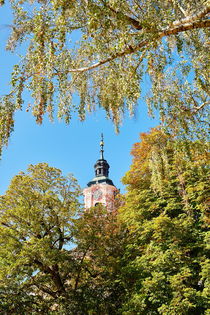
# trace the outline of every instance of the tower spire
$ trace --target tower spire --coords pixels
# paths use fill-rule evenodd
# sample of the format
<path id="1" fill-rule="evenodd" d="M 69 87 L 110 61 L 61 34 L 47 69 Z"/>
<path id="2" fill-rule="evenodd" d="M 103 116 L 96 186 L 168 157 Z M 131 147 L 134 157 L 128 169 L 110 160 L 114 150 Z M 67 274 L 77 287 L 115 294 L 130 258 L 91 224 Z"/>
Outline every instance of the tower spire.
<path id="1" fill-rule="evenodd" d="M 104 152 L 104 142 L 103 133 L 101 133 L 100 149 L 100 159 L 104 160 L 104 154 L 103 156 Z"/>
<path id="2" fill-rule="evenodd" d="M 95 177 L 89 182 L 88 181 L 87 187 L 83 191 L 84 197 L 85 209 L 101 204 L 103 205 L 110 211 L 114 210 L 115 206 L 115 196 L 118 190 L 117 189 L 109 177 L 109 169 L 110 167 L 108 163 L 104 158 L 104 140 L 103 133 L 101 133 L 100 144 L 100 155 L 94 166 L 95 173 Z"/>
<path id="3" fill-rule="evenodd" d="M 110 185 L 113 185 L 112 181 L 108 178 L 109 174 L 109 169 L 110 167 L 108 163 L 104 158 L 104 140 L 103 133 L 101 134 L 100 149 L 100 157 L 96 162 L 94 166 L 95 172 L 95 177 L 92 181 L 88 183 L 88 186 L 92 185 L 95 181 L 98 182 L 108 183 L 108 181 Z"/>

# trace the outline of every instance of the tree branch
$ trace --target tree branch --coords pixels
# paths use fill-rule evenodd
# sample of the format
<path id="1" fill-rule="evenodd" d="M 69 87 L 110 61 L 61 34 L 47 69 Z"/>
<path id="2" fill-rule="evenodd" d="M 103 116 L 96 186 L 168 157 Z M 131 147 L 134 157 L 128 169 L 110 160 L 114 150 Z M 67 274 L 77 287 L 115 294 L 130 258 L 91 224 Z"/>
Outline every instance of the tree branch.
<path id="1" fill-rule="evenodd" d="M 65 293 L 65 289 L 63 283 L 59 274 L 58 266 L 57 264 L 53 266 L 53 269 L 45 265 L 40 261 L 36 258 L 34 259 L 34 263 L 38 265 L 40 269 L 41 270 L 45 273 L 50 274 L 55 285 L 58 289 L 58 291 Z"/>
<path id="2" fill-rule="evenodd" d="M 210 103 L 209 101 L 207 101 L 203 103 L 198 107 L 195 107 L 194 113 L 196 113 L 207 105 L 209 105 Z"/>
<path id="3" fill-rule="evenodd" d="M 130 46 L 122 52 L 117 53 L 105 59 L 86 67 L 79 68 L 75 69 L 71 69 L 67 71 L 70 73 L 76 73 L 80 72 L 80 73 L 84 72 L 100 67 L 100 66 L 120 57 L 122 57 L 126 55 L 132 54 L 138 51 L 142 48 L 147 46 L 150 42 L 148 40 L 144 40 L 135 46 Z M 159 32 L 159 34 L 155 39 L 155 41 L 167 36 L 173 35 L 190 30 L 202 28 L 206 28 L 210 26 L 210 20 L 205 20 L 201 21 L 197 21 L 190 23 L 174 27 L 169 28 Z"/>
<path id="4" fill-rule="evenodd" d="M 160 31 L 155 37 L 153 41 L 156 42 L 164 37 L 173 35 L 190 30 L 202 28 L 206 28 L 210 26 L 210 22 L 208 19 L 204 20 L 200 19 L 204 17 L 210 12 L 210 6 L 206 6 L 201 11 L 196 14 L 186 17 L 178 21 L 174 21 L 169 28 Z M 138 44 L 134 46 L 129 45 L 124 51 L 118 52 L 106 58 L 91 65 L 79 68 L 70 69 L 66 72 L 71 73 L 81 73 L 92 70 L 101 66 L 111 61 L 124 56 L 135 53 L 144 47 L 146 52 L 146 47 L 153 42 L 148 40 L 143 40 Z M 131 17 L 128 16 L 123 13 L 119 12 L 115 10 L 112 7 L 105 5 L 113 12 L 118 15 L 122 15 L 128 21 L 138 30 L 142 30 L 143 28 L 139 22 Z M 40 75 L 40 73 L 33 73 L 24 78 L 24 81 L 27 81 L 31 76 L 36 75 Z M 55 70 L 54 76 L 59 76 L 62 72 Z M 149 32 L 146 28 L 144 32 Z M 144 57 L 140 57 L 141 61 Z M 87 3 L 88 5 L 88 0 Z"/>
<path id="5" fill-rule="evenodd" d="M 168 36 L 178 34 L 178 33 L 190 30 L 197 29 L 205 28 L 210 27 L 210 20 L 203 20 L 199 21 L 196 21 L 191 23 L 187 23 L 183 25 L 182 25 L 172 28 L 167 29 L 160 33 L 160 38 L 165 37 L 163 36 Z"/>
<path id="6" fill-rule="evenodd" d="M 82 265 L 88 251 L 90 247 L 90 243 L 87 248 L 83 254 L 82 259 L 81 257 L 79 268 L 75 282 L 74 290 L 76 291 L 78 286 L 79 281 L 81 272 L 82 270 Z"/>
<path id="7" fill-rule="evenodd" d="M 86 72 L 86 71 L 94 69 L 117 58 L 122 57 L 126 55 L 131 54 L 137 51 L 141 48 L 146 46 L 148 43 L 148 41 L 144 40 L 146 41 L 143 41 L 139 44 L 136 46 L 127 46 L 129 47 L 122 52 L 118 53 L 117 53 L 109 57 L 94 64 L 86 67 L 81 68 L 73 69 L 68 70 L 68 72 L 72 73 L 77 72 Z"/>
<path id="8" fill-rule="evenodd" d="M 186 17 L 189 15 L 187 13 L 179 3 L 180 2 L 174 1 L 173 0 L 174 6 L 178 5 L 177 6 L 184 16 Z"/>
<path id="9" fill-rule="evenodd" d="M 36 281 L 39 281 L 39 279 L 36 280 L 36 276 L 32 276 L 31 279 L 31 283 L 32 281 L 31 285 L 34 286 L 38 287 L 37 288 L 55 298 L 57 297 L 57 296 L 56 292 L 52 291 L 51 289 L 46 286 L 42 284 L 42 285 Z"/>
<path id="10" fill-rule="evenodd" d="M 120 18 L 124 17 L 123 18 L 136 29 L 138 30 L 142 30 L 143 27 L 142 26 L 137 20 L 127 15 L 126 14 L 116 10 L 110 6 L 105 2 L 104 3 L 105 7 L 106 7 L 117 16 L 121 17 Z"/>
<path id="11" fill-rule="evenodd" d="M 187 23 L 191 23 L 197 20 L 199 20 L 207 15 L 210 11 L 210 6 L 207 6 L 203 8 L 204 9 L 200 11 L 196 14 L 189 16 L 177 21 L 174 21 L 172 24 L 172 26 L 177 26 L 182 25 Z"/>

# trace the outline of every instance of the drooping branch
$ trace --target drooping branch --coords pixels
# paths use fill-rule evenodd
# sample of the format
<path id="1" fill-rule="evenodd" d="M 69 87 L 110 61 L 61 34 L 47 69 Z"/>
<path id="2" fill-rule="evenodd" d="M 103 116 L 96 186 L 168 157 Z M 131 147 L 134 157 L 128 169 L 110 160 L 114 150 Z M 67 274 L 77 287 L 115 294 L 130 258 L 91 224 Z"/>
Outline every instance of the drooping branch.
<path id="1" fill-rule="evenodd" d="M 206 28 L 210 26 L 210 20 L 206 19 L 207 20 L 200 20 L 204 17 L 207 16 L 210 11 L 210 6 L 206 6 L 200 11 L 196 14 L 186 17 L 178 21 L 174 21 L 169 28 L 162 30 L 155 36 L 154 41 L 156 42 L 162 38 L 168 36 L 173 35 L 190 30 L 202 28 Z M 110 56 L 91 65 L 79 68 L 71 69 L 67 70 L 68 73 L 81 73 L 89 71 L 97 68 L 118 58 L 131 54 L 135 53 L 143 48 L 145 48 L 151 44 L 152 46 L 152 41 L 146 40 L 142 40 L 139 44 L 135 45 L 128 45 L 123 51 L 115 53 Z M 106 4 L 109 9 L 117 15 L 121 15 L 138 30 L 141 30 L 141 35 L 143 31 L 143 28 L 140 23 L 140 22 L 125 14 L 117 11 L 111 7 Z M 24 78 L 24 82 L 31 78 L 32 76 L 37 74 L 40 75 L 40 73 L 32 73 Z M 62 72 L 55 70 L 54 76 L 59 76 Z M 145 29 L 146 34 L 152 31 Z M 143 53 L 141 58 L 140 56 L 140 60 L 143 60 Z"/>

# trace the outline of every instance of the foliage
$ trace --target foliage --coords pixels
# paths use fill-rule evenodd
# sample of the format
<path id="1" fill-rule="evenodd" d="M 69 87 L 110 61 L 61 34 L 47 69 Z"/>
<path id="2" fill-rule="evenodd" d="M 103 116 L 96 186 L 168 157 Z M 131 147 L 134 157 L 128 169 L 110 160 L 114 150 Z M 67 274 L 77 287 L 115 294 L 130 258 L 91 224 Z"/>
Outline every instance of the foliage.
<path id="1" fill-rule="evenodd" d="M 27 173 L 21 173 L 14 177 L 5 195 L 0 197 L 0 311 L 4 314 L 31 314 L 106 315 L 164 314 L 175 315 L 208 314 L 209 282 L 209 260 L 207 254 L 209 239 L 208 227 L 209 223 L 208 209 L 209 205 L 209 173 L 207 143 L 200 141 L 181 140 L 164 133 L 161 129 L 155 128 L 150 133 L 141 135 L 141 142 L 135 144 L 132 153 L 134 157 L 130 170 L 123 179 L 129 191 L 119 200 L 115 211 L 109 211 L 100 204 L 83 212 L 78 201 L 80 190 L 74 178 L 62 176 L 61 171 L 44 163 L 29 167 Z"/>
<path id="2" fill-rule="evenodd" d="M 26 111 L 32 110 L 37 122 L 41 123 L 46 112 L 52 120 L 55 110 L 59 118 L 63 119 L 68 123 L 73 112 L 77 112 L 81 120 L 85 119 L 86 111 L 93 111 L 98 103 L 105 110 L 108 117 L 112 119 L 118 128 L 125 110 L 129 110 L 132 115 L 138 100 L 143 97 L 141 93 L 141 88 L 143 81 L 151 87 L 146 98 L 150 112 L 159 108 L 160 116 L 162 123 L 176 130 L 196 130 L 200 132 L 205 130 L 209 90 L 208 79 L 208 27 L 210 23 L 208 16 L 210 8 L 207 1 L 201 0 L 146 1 L 128 0 L 79 0 L 73 1 L 61 0 L 41 1 L 11 0 L 11 7 L 14 17 L 11 34 L 6 48 L 13 51 L 23 43 L 26 48 L 25 54 L 14 68 L 11 80 L 11 93 L 2 98 L 0 105 L 0 123 L 1 147 L 6 144 L 14 123 L 14 112 L 22 108 L 24 101 L 23 93 L 25 89 L 29 90 L 34 101 L 33 105 L 28 104 Z M 75 95 L 79 95 L 80 103 L 75 103 Z M 81 40 L 75 43 L 75 37 Z"/>
<path id="3" fill-rule="evenodd" d="M 76 222 L 75 236 L 77 247 L 76 251 L 81 258 L 81 267 L 78 272 L 78 277 L 75 284 L 78 285 L 80 293 L 80 306 L 82 309 L 82 314 L 99 314 L 104 315 L 113 314 L 121 314 L 120 310 L 121 306 L 124 301 L 125 291 L 124 279 L 121 270 L 124 263 L 123 258 L 125 247 L 128 242 L 127 233 L 125 229 L 118 219 L 117 210 L 111 212 L 106 210 L 101 204 L 86 211 Z"/>
<path id="4" fill-rule="evenodd" d="M 66 290 L 68 286 L 68 279 L 76 268 L 74 259 L 69 248 L 73 239 L 72 228 L 72 220 L 78 212 L 80 208 L 78 197 L 80 194 L 80 190 L 73 176 L 63 177 L 60 170 L 49 166 L 45 162 L 34 166 L 29 166 L 28 173 L 21 173 L 13 178 L 12 182 L 5 195 L 0 197 L 0 220 L 1 224 L 0 233 L 0 240 L 1 244 L 0 255 L 0 290 L 1 300 L 0 305 L 1 313 L 10 314 L 48 314 L 54 304 L 61 302 L 66 296 Z"/>
<path id="5" fill-rule="evenodd" d="M 121 210 L 122 220 L 127 224 L 132 242 L 127 248 L 126 254 L 127 260 L 126 273 L 128 287 L 127 301 L 124 305 L 123 314 L 208 314 L 209 285 L 207 271 L 209 264 L 207 253 L 208 247 L 208 228 L 209 220 L 208 213 L 209 201 L 208 178 L 209 174 L 207 146 L 204 142 L 177 141 L 155 128 L 150 134 L 145 134 L 141 136 L 142 141 L 134 145 L 133 154 L 134 158 L 130 171 L 126 174 L 124 181 L 128 186 L 128 192 L 125 197 L 125 203 Z"/>
<path id="6" fill-rule="evenodd" d="M 63 177 L 60 170 L 49 166 L 45 162 L 29 167 L 27 173 L 21 173 L 14 177 L 5 195 L 0 197 L 0 240 L 1 244 L 0 251 L 0 314 L 55 314 L 78 315 L 93 314 L 98 315 L 119 314 L 118 310 L 122 304 L 125 291 L 120 271 L 126 240 L 126 233 L 117 218 L 117 211 L 109 212 L 100 205 L 82 213 L 78 199 L 80 191 L 74 177 Z"/>

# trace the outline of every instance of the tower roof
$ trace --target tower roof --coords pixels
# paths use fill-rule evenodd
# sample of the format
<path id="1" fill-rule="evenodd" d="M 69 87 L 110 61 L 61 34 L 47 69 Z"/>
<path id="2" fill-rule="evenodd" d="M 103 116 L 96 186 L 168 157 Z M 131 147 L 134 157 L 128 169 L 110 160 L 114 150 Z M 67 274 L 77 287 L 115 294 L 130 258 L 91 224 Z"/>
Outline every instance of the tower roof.
<path id="1" fill-rule="evenodd" d="M 88 186 L 89 187 L 95 184 L 100 183 L 112 185 L 114 186 L 113 182 L 109 179 L 108 174 L 109 176 L 109 169 L 110 167 L 108 163 L 104 158 L 104 143 L 103 134 L 101 134 L 100 149 L 100 157 L 96 162 L 94 166 L 95 172 L 95 177 L 87 184 Z"/>

